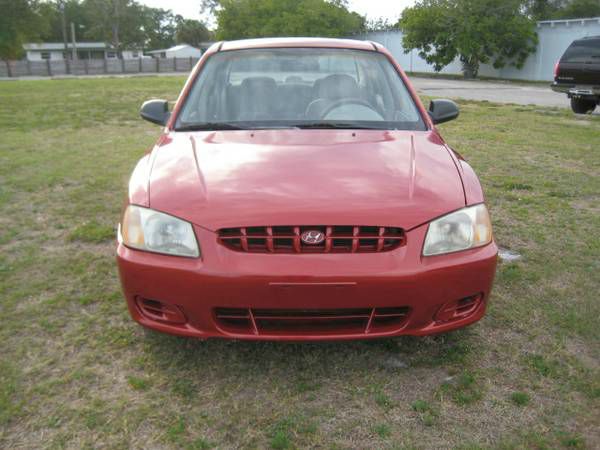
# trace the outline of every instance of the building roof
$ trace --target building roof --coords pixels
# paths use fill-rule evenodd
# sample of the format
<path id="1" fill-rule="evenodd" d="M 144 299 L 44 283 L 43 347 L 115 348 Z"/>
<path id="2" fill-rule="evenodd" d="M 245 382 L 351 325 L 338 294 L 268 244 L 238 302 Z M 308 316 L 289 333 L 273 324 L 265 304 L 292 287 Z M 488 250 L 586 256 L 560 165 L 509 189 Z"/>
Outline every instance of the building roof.
<path id="1" fill-rule="evenodd" d="M 64 50 L 64 43 L 60 42 L 56 43 L 52 42 L 53 43 L 25 43 L 22 47 L 26 50 L 38 50 L 42 51 L 49 50 Z M 102 42 L 76 42 L 76 49 L 105 49 L 110 47 L 106 43 Z M 68 48 L 72 48 L 72 43 L 68 41 L 67 46 Z"/>
<path id="2" fill-rule="evenodd" d="M 49 43 L 27 43 L 23 44 L 23 49 L 30 51 L 60 51 L 64 50 L 64 42 L 51 42 Z M 98 50 L 102 50 L 113 49 L 113 47 L 105 42 L 76 42 L 75 47 L 79 50 L 85 49 Z M 72 42 L 67 42 L 67 48 L 70 49 L 72 48 Z M 127 48 L 121 50 L 137 50 L 139 49 L 133 48 Z"/>
<path id="3" fill-rule="evenodd" d="M 537 22 L 537 26 L 540 27 L 546 25 L 554 26 L 558 24 L 563 24 L 567 26 L 572 23 L 579 23 L 583 24 L 587 22 L 596 22 L 600 23 L 600 17 L 590 17 L 588 18 L 566 19 L 560 19 L 540 21 Z"/>

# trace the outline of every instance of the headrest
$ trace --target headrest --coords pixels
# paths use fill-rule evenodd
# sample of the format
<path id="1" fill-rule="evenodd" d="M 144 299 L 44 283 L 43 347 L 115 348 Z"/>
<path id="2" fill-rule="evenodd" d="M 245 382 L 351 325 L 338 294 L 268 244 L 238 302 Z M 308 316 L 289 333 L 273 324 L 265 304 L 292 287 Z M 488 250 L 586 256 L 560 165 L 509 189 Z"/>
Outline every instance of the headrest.
<path id="1" fill-rule="evenodd" d="M 318 91 L 318 98 L 335 99 L 351 97 L 359 97 L 358 93 L 359 89 L 358 85 L 355 80 L 351 76 L 344 74 L 333 74 L 319 80 L 317 87 Z"/>
<path id="2" fill-rule="evenodd" d="M 251 90 L 266 90 L 270 89 L 275 90 L 277 86 L 275 80 L 269 77 L 250 77 L 244 79 L 241 84 L 242 90 L 250 89 Z"/>

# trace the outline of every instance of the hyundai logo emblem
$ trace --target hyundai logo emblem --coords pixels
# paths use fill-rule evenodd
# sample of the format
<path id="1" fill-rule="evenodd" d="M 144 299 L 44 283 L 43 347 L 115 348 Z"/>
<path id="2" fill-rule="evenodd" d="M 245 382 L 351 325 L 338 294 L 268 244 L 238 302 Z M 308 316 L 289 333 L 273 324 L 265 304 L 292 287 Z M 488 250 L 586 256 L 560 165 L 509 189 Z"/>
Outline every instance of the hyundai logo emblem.
<path id="1" fill-rule="evenodd" d="M 301 240 L 306 244 L 312 245 L 316 245 L 322 243 L 325 239 L 325 235 L 323 232 L 316 230 L 306 230 L 301 235 Z"/>

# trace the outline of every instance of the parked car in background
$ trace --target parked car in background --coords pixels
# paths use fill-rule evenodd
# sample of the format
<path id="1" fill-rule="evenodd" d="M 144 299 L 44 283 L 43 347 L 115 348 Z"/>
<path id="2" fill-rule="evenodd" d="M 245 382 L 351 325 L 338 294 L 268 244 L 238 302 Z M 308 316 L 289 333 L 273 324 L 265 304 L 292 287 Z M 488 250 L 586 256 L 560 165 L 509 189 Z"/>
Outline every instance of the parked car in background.
<path id="1" fill-rule="evenodd" d="M 165 127 L 153 150 L 140 160 L 131 177 L 127 203 L 119 226 L 117 258 L 122 285 L 131 316 L 143 326 L 174 334 L 204 338 L 217 337 L 264 340 L 312 340 L 372 338 L 405 334 L 420 335 L 444 332 L 474 323 L 484 315 L 495 273 L 497 250 L 480 182 L 469 164 L 446 144 L 435 125 L 457 118 L 458 106 L 449 100 L 433 100 L 426 111 L 403 71 L 385 48 L 372 42 L 330 39 L 286 38 L 225 42 L 214 45 L 202 56 L 171 113 L 165 100 L 151 100 L 142 105 L 141 117 Z"/>
<path id="2" fill-rule="evenodd" d="M 555 67 L 552 89 L 558 92 L 566 93 L 571 101 L 571 108 L 576 113 L 585 114 L 593 111 L 600 102 L 600 36 L 577 39 L 567 49 Z"/>

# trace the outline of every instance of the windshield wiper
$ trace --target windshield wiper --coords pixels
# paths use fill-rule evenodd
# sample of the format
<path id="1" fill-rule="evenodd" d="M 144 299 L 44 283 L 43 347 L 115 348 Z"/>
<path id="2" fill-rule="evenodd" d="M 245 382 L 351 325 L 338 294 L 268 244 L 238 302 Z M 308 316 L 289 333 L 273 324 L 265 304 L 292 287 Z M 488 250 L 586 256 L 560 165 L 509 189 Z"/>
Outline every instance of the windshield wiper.
<path id="1" fill-rule="evenodd" d="M 304 123 L 294 124 L 293 127 L 301 129 L 383 129 L 380 127 L 375 127 L 363 125 L 354 124 L 350 123 L 328 122 L 316 122 L 312 123 Z"/>
<path id="2" fill-rule="evenodd" d="M 208 131 L 231 130 L 249 130 L 272 129 L 288 129 L 292 128 L 301 129 L 372 129 L 385 129 L 381 127 L 370 126 L 352 123 L 338 122 L 324 122 L 295 123 L 277 126 L 250 126 L 244 123 L 237 124 L 228 122 L 206 122 L 187 124 L 175 128 L 175 131 Z"/>
<path id="3" fill-rule="evenodd" d="M 204 122 L 202 123 L 188 124 L 177 127 L 174 131 L 192 131 L 215 130 L 244 130 L 249 128 L 225 122 Z"/>
<path id="4" fill-rule="evenodd" d="M 287 129 L 294 128 L 294 126 L 284 125 L 257 125 L 253 126 L 243 123 L 236 124 L 227 122 L 202 122 L 204 123 L 188 124 L 175 128 L 175 131 L 201 131 L 205 130 L 209 131 L 230 130 L 259 130 L 282 129 Z"/>

